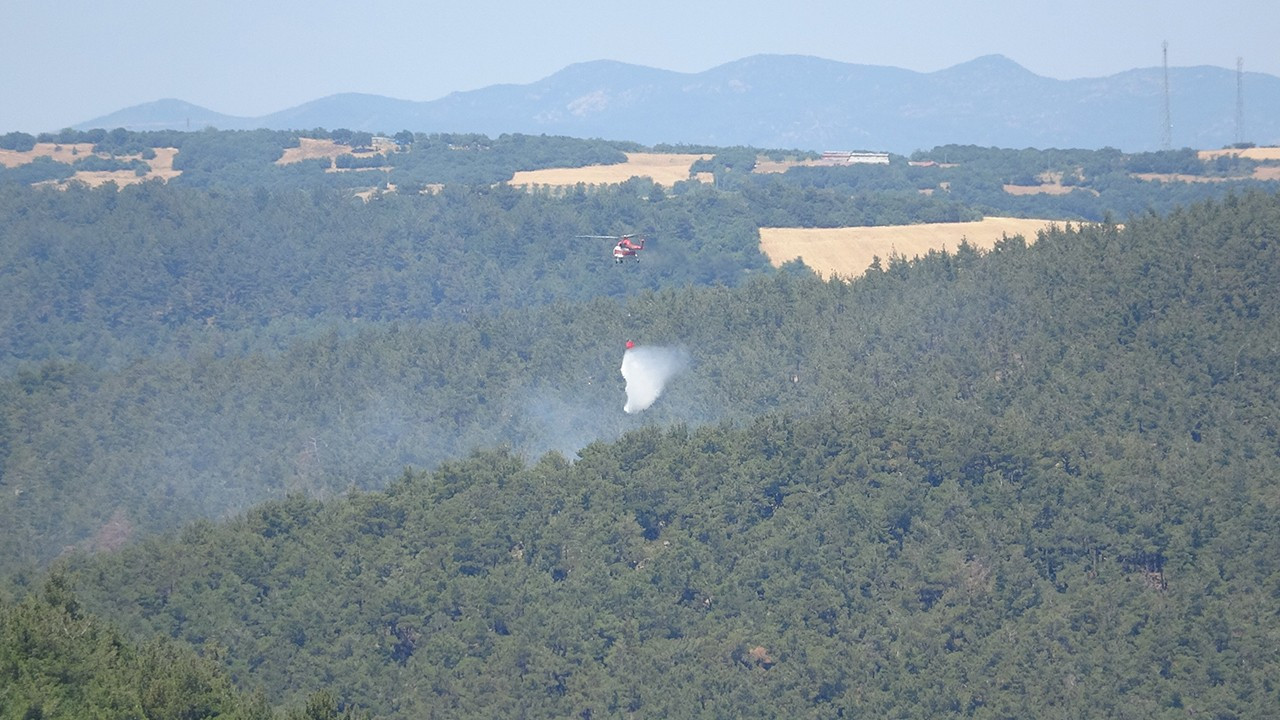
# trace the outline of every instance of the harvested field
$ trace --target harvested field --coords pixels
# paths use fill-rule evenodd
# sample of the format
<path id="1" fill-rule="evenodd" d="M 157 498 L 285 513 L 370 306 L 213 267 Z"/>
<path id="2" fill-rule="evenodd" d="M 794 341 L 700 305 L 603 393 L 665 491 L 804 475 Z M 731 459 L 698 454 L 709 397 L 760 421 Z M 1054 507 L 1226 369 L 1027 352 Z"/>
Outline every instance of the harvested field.
<path id="1" fill-rule="evenodd" d="M 1007 194 L 1020 196 L 1025 195 L 1043 194 L 1054 195 L 1063 195 L 1068 194 L 1077 188 L 1073 186 L 1065 186 L 1059 183 L 1047 183 L 1036 185 L 1019 185 L 1007 184 L 1003 185 L 1003 189 Z M 1095 195 L 1098 193 L 1093 191 Z"/>
<path id="2" fill-rule="evenodd" d="M 1205 176 L 1181 174 L 1169 173 L 1131 173 L 1131 177 L 1148 182 L 1183 182 L 1187 183 L 1208 182 L 1222 182 L 1239 178 L 1230 178 L 1222 176 Z"/>
<path id="3" fill-rule="evenodd" d="M 178 148 L 155 148 L 155 158 L 149 161 L 152 175 L 160 177 L 166 180 L 181 174 L 181 171 L 174 169 L 173 163 L 178 153 Z"/>
<path id="4" fill-rule="evenodd" d="M 867 165 L 876 166 L 884 166 L 888 164 L 877 161 L 873 162 L 822 158 L 775 160 L 763 155 L 759 155 L 752 172 L 759 174 L 784 173 L 792 168 L 801 167 L 851 167 Z"/>
<path id="5" fill-rule="evenodd" d="M 341 155 L 351 153 L 351 146 L 337 143 L 328 139 L 299 138 L 299 146 L 285 149 L 281 157 L 275 161 L 277 165 L 285 165 L 300 162 L 304 160 L 320 158 L 327 158 L 331 160 Z"/>
<path id="6" fill-rule="evenodd" d="M 173 169 L 173 161 L 179 151 L 175 148 L 155 148 L 155 157 L 147 162 L 150 167 L 149 172 L 140 176 L 131 171 L 77 171 L 71 181 L 80 181 L 94 187 L 113 181 L 120 186 L 133 184 L 155 179 L 169 180 L 180 175 L 181 171 Z M 119 156 L 126 160 L 141 159 L 139 155 L 132 156 Z"/>
<path id="7" fill-rule="evenodd" d="M 708 159 L 713 156 L 706 154 L 626 153 L 627 159 L 625 163 L 588 166 L 580 168 L 553 168 L 540 170 L 516 172 L 508 184 L 522 186 L 542 185 L 547 186 L 571 187 L 580 183 L 589 184 L 614 184 L 624 182 L 633 177 L 649 177 L 657 184 L 669 187 L 680 181 L 691 179 L 690 172 L 691 165 L 700 159 Z M 710 173 L 703 173 L 694 179 L 704 182 L 711 182 Z"/>
<path id="8" fill-rule="evenodd" d="M 1167 173 L 1135 173 L 1130 176 L 1134 178 L 1150 182 L 1166 182 L 1207 183 L 1232 181 L 1246 179 L 1262 180 L 1263 181 L 1280 179 L 1280 165 L 1261 165 L 1255 167 L 1250 175 L 1222 176 L 1205 176 Z"/>
<path id="9" fill-rule="evenodd" d="M 819 228 L 760 228 L 761 248 L 775 267 L 798 258 L 825 278 L 836 276 L 847 278 L 862 275 L 878 256 L 885 265 L 893 254 L 915 259 L 933 250 L 953 251 L 964 241 L 977 248 L 988 249 L 1004 236 L 1022 235 L 1028 242 L 1035 242 L 1038 231 L 1063 222 L 1054 220 L 989 217 L 977 222 L 942 223 L 873 227 Z"/>
<path id="10" fill-rule="evenodd" d="M 1198 157 L 1203 161 L 1207 161 L 1223 155 L 1238 155 L 1244 158 L 1259 161 L 1280 161 L 1280 147 L 1253 147 L 1255 148 L 1237 149 L 1203 150 L 1198 152 Z"/>
<path id="11" fill-rule="evenodd" d="M 1077 189 L 1087 191 L 1095 196 L 1099 194 L 1096 190 L 1075 185 L 1063 185 L 1064 173 L 1059 171 L 1042 173 L 1036 178 L 1039 184 L 1029 185 L 1007 184 L 1003 185 L 1003 189 L 1007 194 L 1019 196 L 1040 194 L 1055 195 L 1063 195 L 1068 194 Z M 1073 174 L 1076 180 L 1083 180 L 1083 171 L 1078 169 Z"/>
<path id="12" fill-rule="evenodd" d="M 33 149 L 29 151 L 21 152 L 12 150 L 0 149 L 0 165 L 7 167 L 16 167 L 31 162 L 39 157 L 48 157 L 55 161 L 69 164 L 74 163 L 77 159 L 93 154 L 93 143 L 58 144 L 52 143 L 37 143 Z"/>
<path id="13" fill-rule="evenodd" d="M 330 166 L 325 172 L 342 172 L 375 170 L 388 171 L 392 168 L 389 164 L 378 167 L 338 168 L 333 166 L 333 160 L 342 155 L 354 154 L 352 146 L 338 143 L 328 139 L 299 138 L 299 146 L 285 149 L 280 158 L 274 162 L 278 165 L 286 165 L 312 159 L 326 159 L 330 161 Z M 375 153 L 385 156 L 387 148 L 375 149 Z M 370 153 L 362 156 L 369 157 Z"/>
<path id="14" fill-rule="evenodd" d="M 155 157 L 146 161 L 150 170 L 141 176 L 130 170 L 110 171 L 77 171 L 68 181 L 79 181 L 95 187 L 109 181 L 121 186 L 138 183 L 157 178 L 165 181 L 179 175 L 180 171 L 174 169 L 173 162 L 178 152 L 177 148 L 154 148 Z M 15 167 L 31 162 L 40 157 L 48 157 L 57 162 L 73 164 L 80 159 L 94 155 L 110 157 L 104 153 L 95 153 L 93 143 L 62 144 L 37 143 L 32 150 L 24 152 L 0 149 L 0 166 Z M 116 157 L 125 161 L 142 159 L 140 155 L 122 155 Z"/>

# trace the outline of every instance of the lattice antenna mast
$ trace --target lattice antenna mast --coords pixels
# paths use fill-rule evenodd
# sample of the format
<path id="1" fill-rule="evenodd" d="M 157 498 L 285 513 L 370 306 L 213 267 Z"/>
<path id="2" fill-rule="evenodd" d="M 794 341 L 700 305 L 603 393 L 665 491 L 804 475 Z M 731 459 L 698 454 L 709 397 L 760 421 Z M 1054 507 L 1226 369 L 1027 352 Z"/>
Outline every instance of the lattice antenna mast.
<path id="1" fill-rule="evenodd" d="M 1236 76 L 1237 81 L 1236 106 L 1236 135 L 1235 140 L 1238 146 L 1245 143 L 1244 110 L 1243 79 L 1243 58 L 1238 56 Z"/>
<path id="2" fill-rule="evenodd" d="M 1168 44 L 1165 40 L 1162 45 L 1163 55 L 1163 105 L 1164 113 L 1163 130 L 1161 144 L 1162 149 L 1167 150 L 1171 149 L 1172 145 L 1172 127 L 1168 65 Z"/>

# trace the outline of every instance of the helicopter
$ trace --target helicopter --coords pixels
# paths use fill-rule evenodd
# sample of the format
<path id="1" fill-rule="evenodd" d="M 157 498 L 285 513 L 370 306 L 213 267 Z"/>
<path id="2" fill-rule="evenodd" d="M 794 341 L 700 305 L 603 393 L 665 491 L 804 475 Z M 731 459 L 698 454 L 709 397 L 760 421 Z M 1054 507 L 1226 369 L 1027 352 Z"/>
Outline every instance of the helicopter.
<path id="1" fill-rule="evenodd" d="M 578 239 L 607 239 L 616 241 L 613 250 L 614 263 L 621 263 L 628 258 L 634 258 L 638 263 L 640 251 L 644 249 L 646 237 L 633 233 L 622 235 L 577 235 Z"/>

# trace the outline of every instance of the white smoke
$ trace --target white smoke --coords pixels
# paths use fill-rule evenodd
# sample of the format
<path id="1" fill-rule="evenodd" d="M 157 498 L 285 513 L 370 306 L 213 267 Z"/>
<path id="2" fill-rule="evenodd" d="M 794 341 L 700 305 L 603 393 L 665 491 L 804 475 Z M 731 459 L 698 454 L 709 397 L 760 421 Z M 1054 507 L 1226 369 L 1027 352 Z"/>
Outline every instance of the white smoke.
<path id="1" fill-rule="evenodd" d="M 661 394 L 668 381 L 687 367 L 689 360 L 688 353 L 682 349 L 671 347 L 649 346 L 645 347 L 633 347 L 625 351 L 620 370 L 626 384 L 627 401 L 623 408 L 625 412 L 631 414 L 640 412 L 651 406 Z"/>

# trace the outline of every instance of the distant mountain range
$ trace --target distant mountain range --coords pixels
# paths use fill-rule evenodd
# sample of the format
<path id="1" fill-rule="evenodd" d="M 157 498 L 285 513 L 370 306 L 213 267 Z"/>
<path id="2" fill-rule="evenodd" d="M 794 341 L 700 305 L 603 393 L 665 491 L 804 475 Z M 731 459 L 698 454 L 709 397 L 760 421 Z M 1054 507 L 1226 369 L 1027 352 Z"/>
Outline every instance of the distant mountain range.
<path id="1" fill-rule="evenodd" d="M 1116 148 L 1128 151 L 1160 150 L 1165 136 L 1164 70 L 1158 67 L 1136 69 L 1101 78 L 1059 80 L 1038 76 L 1002 55 L 990 55 L 929 74 L 891 67 L 851 64 L 798 55 L 757 55 L 697 73 L 681 73 L 610 61 L 577 63 L 528 85 L 497 85 L 422 102 L 355 93 L 333 95 L 261 117 L 233 117 L 172 98 L 135 106 L 76 125 L 79 129 L 123 127 L 132 130 L 344 128 L 386 133 L 401 131 L 547 134 L 635 141 L 647 145 L 663 143 L 816 150 L 857 149 L 904 153 L 950 143 L 1013 148 Z M 1262 145 L 1280 144 L 1280 78 L 1260 73 L 1243 74 L 1243 123 L 1238 123 L 1237 74 L 1225 68 L 1199 66 L 1168 69 L 1172 147 L 1217 148 L 1236 142 L 1240 126 L 1245 140 Z"/>

